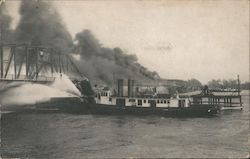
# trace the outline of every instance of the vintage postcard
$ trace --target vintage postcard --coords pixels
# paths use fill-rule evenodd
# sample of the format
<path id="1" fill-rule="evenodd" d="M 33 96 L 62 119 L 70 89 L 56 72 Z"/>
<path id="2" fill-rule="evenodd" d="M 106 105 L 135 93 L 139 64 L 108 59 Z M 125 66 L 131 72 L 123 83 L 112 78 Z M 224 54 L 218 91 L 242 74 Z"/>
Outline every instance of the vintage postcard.
<path id="1" fill-rule="evenodd" d="M 1 137 L 0 158 L 63 158 L 67 159 L 92 158 L 249 158 L 249 92 L 250 88 L 249 75 L 249 0 L 88 0 L 0 0 L 0 133 Z"/>

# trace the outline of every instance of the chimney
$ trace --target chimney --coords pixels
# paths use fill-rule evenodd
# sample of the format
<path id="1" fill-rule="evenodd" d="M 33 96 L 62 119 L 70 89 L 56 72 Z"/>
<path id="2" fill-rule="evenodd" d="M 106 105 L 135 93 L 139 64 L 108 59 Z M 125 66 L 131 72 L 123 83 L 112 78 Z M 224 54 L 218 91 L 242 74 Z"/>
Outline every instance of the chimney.
<path id="1" fill-rule="evenodd" d="M 118 79 L 118 95 L 119 97 L 123 97 L 123 87 L 124 83 L 123 85 L 124 80 L 122 79 Z"/>
<path id="2" fill-rule="evenodd" d="M 134 80 L 128 79 L 128 97 L 134 97 L 135 96 L 134 87 L 135 81 Z"/>

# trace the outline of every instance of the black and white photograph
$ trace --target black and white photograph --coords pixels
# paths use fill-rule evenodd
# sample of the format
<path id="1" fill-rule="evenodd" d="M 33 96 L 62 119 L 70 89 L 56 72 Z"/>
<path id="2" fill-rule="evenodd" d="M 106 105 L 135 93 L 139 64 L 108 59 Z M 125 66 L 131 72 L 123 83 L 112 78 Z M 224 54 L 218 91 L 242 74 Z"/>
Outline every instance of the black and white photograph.
<path id="1" fill-rule="evenodd" d="M 118 159 L 151 158 L 249 158 L 250 150 L 249 115 L 250 91 L 249 39 L 250 21 L 250 0 L 244 0 L 0 0 L 0 159 L 84 159 L 91 158 L 95 159 L 112 158 Z"/>

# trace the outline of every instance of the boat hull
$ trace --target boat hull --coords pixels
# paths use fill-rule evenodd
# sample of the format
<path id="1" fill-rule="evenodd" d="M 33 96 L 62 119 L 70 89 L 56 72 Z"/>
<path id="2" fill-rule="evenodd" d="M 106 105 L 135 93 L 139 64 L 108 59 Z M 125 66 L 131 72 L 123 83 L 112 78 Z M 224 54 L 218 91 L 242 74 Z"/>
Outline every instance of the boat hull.
<path id="1" fill-rule="evenodd" d="M 93 104 L 95 105 L 89 106 L 89 112 L 94 113 L 102 114 L 117 115 L 123 115 L 121 114 L 129 115 L 127 114 L 136 115 L 158 115 L 162 116 L 179 117 L 197 117 L 208 116 L 212 116 L 218 113 L 219 109 L 218 109 L 215 107 L 196 107 L 191 107 L 175 108 L 171 108 L 143 107 L 136 107 L 126 106 L 122 107 L 109 105 L 97 104 Z"/>

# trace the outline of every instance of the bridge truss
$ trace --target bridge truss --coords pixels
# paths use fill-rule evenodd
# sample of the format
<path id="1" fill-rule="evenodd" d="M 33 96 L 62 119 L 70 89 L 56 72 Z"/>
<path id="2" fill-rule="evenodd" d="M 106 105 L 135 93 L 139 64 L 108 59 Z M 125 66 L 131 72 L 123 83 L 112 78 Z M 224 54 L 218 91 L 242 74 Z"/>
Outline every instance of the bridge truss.
<path id="1" fill-rule="evenodd" d="M 33 81 L 41 81 L 39 82 L 53 81 L 54 79 L 53 75 L 56 73 L 63 73 L 71 77 L 72 79 L 77 78 L 81 78 L 83 77 L 81 73 L 75 64 L 72 58 L 69 54 L 63 54 L 52 48 L 45 47 L 39 46 L 30 46 L 26 44 L 0 44 L 0 80 L 10 80 Z"/>

